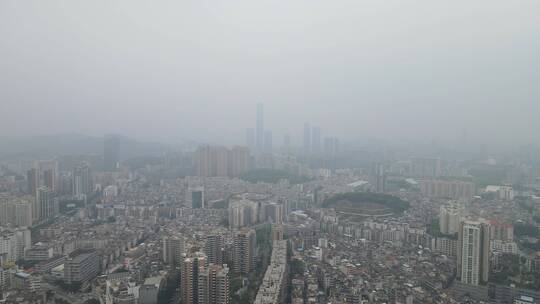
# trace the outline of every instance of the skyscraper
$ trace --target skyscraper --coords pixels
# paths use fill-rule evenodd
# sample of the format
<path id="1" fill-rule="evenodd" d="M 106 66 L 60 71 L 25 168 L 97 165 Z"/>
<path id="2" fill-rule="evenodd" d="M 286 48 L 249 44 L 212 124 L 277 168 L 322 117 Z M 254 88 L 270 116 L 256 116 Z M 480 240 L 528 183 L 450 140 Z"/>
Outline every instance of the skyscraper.
<path id="1" fill-rule="evenodd" d="M 196 152 L 197 174 L 200 176 L 208 177 L 219 176 L 228 176 L 235 177 L 239 176 L 248 170 L 249 164 L 249 149 L 245 147 L 234 147 L 230 150 L 224 147 L 216 146 L 200 146 Z"/>
<path id="2" fill-rule="evenodd" d="M 257 104 L 257 110 L 256 131 L 256 144 L 257 152 L 263 152 L 264 146 L 264 112 L 263 105 L 264 104 L 261 103 Z"/>
<path id="3" fill-rule="evenodd" d="M 33 196 L 36 197 L 40 182 L 40 178 L 39 169 L 35 168 L 32 168 L 27 171 L 27 193 Z"/>
<path id="4" fill-rule="evenodd" d="M 23 199 L 21 199 L 13 204 L 14 210 L 14 215 L 15 217 L 13 222 L 16 226 L 23 227 L 31 227 L 32 225 L 32 205 L 31 201 Z"/>
<path id="5" fill-rule="evenodd" d="M 462 283 L 473 285 L 485 284 L 488 280 L 489 268 L 489 223 L 482 221 L 478 221 L 464 220 L 460 226 L 458 240 L 457 274 Z"/>
<path id="6" fill-rule="evenodd" d="M 51 191 L 56 192 L 57 190 L 57 180 L 58 166 L 58 162 L 54 160 L 41 160 L 37 162 L 37 167 L 38 167 L 43 179 L 42 185 L 48 187 Z"/>
<path id="7" fill-rule="evenodd" d="M 386 189 L 385 190 L 386 182 L 386 176 L 384 166 L 382 163 L 377 162 L 372 165 L 372 172 L 371 174 L 372 184 L 374 191 L 380 193 L 384 193 Z"/>
<path id="8" fill-rule="evenodd" d="M 212 176 L 223 176 L 221 177 L 229 176 L 229 150 L 224 147 L 213 147 L 212 152 L 212 156 L 211 161 L 212 171 L 216 172 Z"/>
<path id="9" fill-rule="evenodd" d="M 192 208 L 196 209 L 203 208 L 205 207 L 204 200 L 204 190 L 203 188 L 199 188 L 197 189 L 193 189 L 191 192 L 191 194 Z"/>
<path id="10" fill-rule="evenodd" d="M 317 154 L 321 153 L 321 129 L 319 126 L 314 126 L 312 129 L 311 153 Z"/>
<path id="11" fill-rule="evenodd" d="M 184 239 L 180 237 L 164 237 L 163 240 L 163 261 L 167 264 L 178 265 L 182 262 L 184 250 Z"/>
<path id="12" fill-rule="evenodd" d="M 15 226 L 22 227 L 31 227 L 34 220 L 32 214 L 32 210 L 34 207 L 35 198 L 28 196 L 27 197 L 17 198 L 12 199 L 4 201 L 0 200 L 0 226 L 6 226 L 10 224 Z"/>
<path id="13" fill-rule="evenodd" d="M 247 147 L 236 146 L 231 149 L 230 154 L 230 169 L 229 176 L 234 177 L 242 176 L 241 175 L 249 170 L 250 152 Z"/>
<path id="14" fill-rule="evenodd" d="M 412 158 L 411 161 L 411 175 L 415 177 L 432 178 L 437 177 L 441 175 L 441 162 L 440 158 Z"/>
<path id="15" fill-rule="evenodd" d="M 251 128 L 248 128 L 246 131 L 246 144 L 252 152 L 256 150 L 256 142 L 255 133 L 255 129 Z"/>
<path id="16" fill-rule="evenodd" d="M 83 163 L 75 168 L 73 172 L 72 188 L 72 194 L 76 196 L 84 194 L 84 195 L 88 195 L 93 189 L 91 175 L 89 166 L 87 163 Z"/>
<path id="17" fill-rule="evenodd" d="M 222 265 L 210 264 L 199 272 L 198 283 L 198 304 L 226 304 L 230 303 L 229 288 L 229 270 L 226 265 Z"/>
<path id="18" fill-rule="evenodd" d="M 180 287 L 181 295 L 181 300 L 183 304 L 198 304 L 199 292 L 198 284 L 199 280 L 199 273 L 205 270 L 206 264 L 206 257 L 201 253 L 196 253 L 195 256 L 186 258 L 182 261 L 181 268 L 181 289 Z"/>
<path id="19" fill-rule="evenodd" d="M 42 221 L 50 219 L 55 216 L 58 212 L 58 202 L 55 194 L 52 190 L 47 187 L 40 187 L 38 190 L 39 214 L 39 220 Z"/>
<path id="20" fill-rule="evenodd" d="M 233 241 L 233 265 L 235 273 L 244 274 L 248 274 L 254 270 L 256 259 L 256 235 L 254 230 L 250 229 L 243 229 L 235 233 Z"/>
<path id="21" fill-rule="evenodd" d="M 213 174 L 211 165 L 212 161 L 212 150 L 210 146 L 206 145 L 204 146 L 199 146 L 196 153 L 197 173 L 198 176 L 206 177 L 214 175 Z"/>
<path id="22" fill-rule="evenodd" d="M 206 236 L 206 240 L 204 249 L 209 263 L 219 265 L 223 264 L 224 260 L 223 261 L 224 246 L 223 237 L 217 234 L 214 234 Z"/>
<path id="23" fill-rule="evenodd" d="M 291 137 L 289 133 L 285 133 L 283 139 L 283 143 L 282 152 L 286 154 L 290 154 L 291 152 Z"/>
<path id="24" fill-rule="evenodd" d="M 107 171 L 114 171 L 118 168 L 119 162 L 120 139 L 116 136 L 110 136 L 105 138 L 104 145 L 104 169 Z"/>
<path id="25" fill-rule="evenodd" d="M 453 234 L 458 233 L 461 223 L 461 219 L 464 215 L 465 211 L 462 205 L 457 203 L 453 203 L 448 205 L 442 206 L 440 207 L 439 220 L 439 231 L 443 234 Z"/>
<path id="26" fill-rule="evenodd" d="M 311 127 L 309 123 L 307 121 L 304 125 L 303 144 L 303 151 L 306 155 L 310 153 L 311 151 Z"/>
<path id="27" fill-rule="evenodd" d="M 266 130 L 264 134 L 264 152 L 268 154 L 271 154 L 273 150 L 272 135 L 272 131 L 270 130 Z"/>
<path id="28" fill-rule="evenodd" d="M 43 171 L 43 185 L 47 187 L 53 191 L 55 191 L 57 187 L 56 184 L 56 174 L 55 170 L 51 169 L 48 169 Z"/>

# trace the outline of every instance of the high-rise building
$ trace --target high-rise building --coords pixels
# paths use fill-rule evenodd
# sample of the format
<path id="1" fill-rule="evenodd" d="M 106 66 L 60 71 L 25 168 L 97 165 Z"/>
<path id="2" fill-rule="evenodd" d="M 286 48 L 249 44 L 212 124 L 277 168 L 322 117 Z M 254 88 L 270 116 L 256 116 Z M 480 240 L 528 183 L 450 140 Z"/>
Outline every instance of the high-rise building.
<path id="1" fill-rule="evenodd" d="M 23 199 L 13 202 L 14 213 L 14 225 L 20 227 L 31 227 L 33 222 L 32 215 L 32 202 L 28 199 Z"/>
<path id="2" fill-rule="evenodd" d="M 115 171 L 118 167 L 120 159 L 120 141 L 119 137 L 115 136 L 110 136 L 105 138 L 104 145 L 104 169 L 107 171 Z"/>
<path id="3" fill-rule="evenodd" d="M 40 187 L 38 190 L 38 197 L 37 199 L 39 203 L 39 220 L 42 221 L 47 220 L 55 216 L 58 212 L 58 201 L 54 192 L 47 187 Z"/>
<path id="4" fill-rule="evenodd" d="M 312 153 L 317 154 L 321 153 L 321 128 L 318 126 L 314 126 L 312 129 L 312 134 L 311 149 Z"/>
<path id="5" fill-rule="evenodd" d="M 24 254 L 26 250 L 30 248 L 32 244 L 31 241 L 31 231 L 27 228 L 19 228 L 15 230 L 16 239 L 17 253 L 17 257 L 20 258 L 24 257 Z"/>
<path id="6" fill-rule="evenodd" d="M 458 233 L 460 227 L 461 219 L 465 214 L 465 211 L 463 205 L 458 203 L 452 203 L 452 204 L 441 206 L 439 216 L 439 229 L 441 233 L 446 235 Z"/>
<path id="7" fill-rule="evenodd" d="M 229 286 L 229 270 L 226 265 L 222 265 L 210 264 L 199 272 L 198 279 L 198 304 L 226 304 L 230 303 Z"/>
<path id="8" fill-rule="evenodd" d="M 32 168 L 27 171 L 27 193 L 35 197 L 37 194 L 37 189 L 39 188 L 40 182 L 40 178 L 39 169 L 35 168 Z"/>
<path id="9" fill-rule="evenodd" d="M 255 129 L 251 128 L 248 128 L 246 131 L 246 144 L 252 152 L 256 150 L 256 144 Z"/>
<path id="10" fill-rule="evenodd" d="M 58 162 L 54 160 L 41 160 L 36 163 L 42 176 L 43 182 L 40 184 L 47 187 L 52 191 L 55 192 L 57 191 L 58 166 Z"/>
<path id="11" fill-rule="evenodd" d="M 291 152 L 291 137 L 289 133 L 285 133 L 283 139 L 283 143 L 282 152 L 286 154 L 290 154 Z"/>
<path id="12" fill-rule="evenodd" d="M 16 235 L 14 232 L 10 231 L 4 231 L 0 232 L 0 256 L 6 255 L 5 256 L 5 258 L 9 261 L 16 261 L 18 257 L 17 256 L 17 240 Z"/>
<path id="13" fill-rule="evenodd" d="M 196 188 L 198 189 L 193 189 L 191 190 L 191 194 L 192 208 L 197 209 L 203 208 L 205 207 L 204 196 L 204 189 L 202 188 Z"/>
<path id="14" fill-rule="evenodd" d="M 419 183 L 421 193 L 425 196 L 429 197 L 442 198 L 459 199 L 463 199 L 470 200 L 474 196 L 476 192 L 476 188 L 474 183 L 456 180 L 455 181 L 441 180 L 425 179 L 427 180 L 420 180 Z"/>
<path id="15" fill-rule="evenodd" d="M 73 194 L 73 172 L 62 172 L 59 174 L 58 183 L 58 189 L 57 193 L 60 195 L 69 195 Z"/>
<path id="16" fill-rule="evenodd" d="M 206 240 L 204 250 L 208 260 L 208 263 L 219 265 L 223 264 L 224 260 L 224 245 L 223 238 L 221 235 L 214 234 L 206 236 Z"/>
<path id="17" fill-rule="evenodd" d="M 82 195 L 82 194 L 86 195 L 90 194 L 93 189 L 91 175 L 89 165 L 86 163 L 84 163 L 74 169 L 72 177 L 73 177 L 72 184 L 72 194 L 76 196 Z"/>
<path id="18" fill-rule="evenodd" d="M 43 185 L 47 187 L 53 191 L 56 189 L 56 182 L 55 173 L 53 169 L 43 170 Z"/>
<path id="19" fill-rule="evenodd" d="M 490 227 L 490 239 L 493 240 L 499 240 L 503 241 L 512 242 L 514 237 L 514 228 L 512 224 L 510 224 L 496 220 L 491 220 L 489 221 Z"/>
<path id="20" fill-rule="evenodd" d="M 386 176 L 385 169 L 383 164 L 378 162 L 373 164 L 372 169 L 371 177 L 372 181 L 372 185 L 375 192 L 382 193 L 384 193 L 386 189 Z"/>
<path id="21" fill-rule="evenodd" d="M 282 225 L 278 224 L 279 225 L 272 225 L 271 236 L 272 234 L 272 241 L 276 241 L 283 240 L 284 236 L 284 228 Z"/>
<path id="22" fill-rule="evenodd" d="M 303 151 L 306 155 L 310 153 L 311 151 L 311 127 L 309 123 L 307 121 L 304 125 L 303 142 Z"/>
<path id="23" fill-rule="evenodd" d="M 234 146 L 230 151 L 230 169 L 229 176 L 234 177 L 238 177 L 240 176 L 249 170 L 250 153 L 248 147 Z"/>
<path id="24" fill-rule="evenodd" d="M 206 145 L 204 146 L 199 146 L 196 152 L 197 173 L 199 175 L 197 176 L 208 177 L 213 175 L 211 163 L 212 163 L 212 151 L 211 146 Z"/>
<path id="25" fill-rule="evenodd" d="M 458 242 L 457 273 L 462 283 L 474 285 L 484 284 L 488 282 L 489 266 L 489 223 L 482 221 L 476 221 L 466 220 L 461 223 L 458 236 Z"/>
<path id="26" fill-rule="evenodd" d="M 264 148 L 264 112 L 263 105 L 264 104 L 261 103 L 257 104 L 257 110 L 256 131 L 256 144 L 257 152 L 262 152 Z"/>
<path id="27" fill-rule="evenodd" d="M 339 142 L 338 138 L 334 137 L 325 137 L 324 140 L 324 157 L 327 159 L 331 159 L 335 158 L 338 153 L 339 149 Z"/>
<path id="28" fill-rule="evenodd" d="M 174 265 L 180 265 L 183 259 L 184 249 L 184 239 L 180 237 L 164 237 L 163 240 L 163 259 L 164 263 Z"/>
<path id="29" fill-rule="evenodd" d="M 253 201 L 242 199 L 244 200 L 231 201 L 229 205 L 229 224 L 231 228 L 238 228 L 245 227 L 258 222 L 258 214 L 259 212 L 257 203 Z"/>
<path id="30" fill-rule="evenodd" d="M 275 224 L 281 224 L 283 223 L 284 213 L 284 205 L 275 203 L 265 204 L 265 220 L 268 220 Z"/>
<path id="31" fill-rule="evenodd" d="M 239 176 L 248 170 L 249 166 L 249 148 L 237 146 L 229 150 L 228 148 L 217 146 L 205 146 L 200 146 L 196 152 L 197 174 L 205 177 L 226 176 L 235 177 Z"/>
<path id="32" fill-rule="evenodd" d="M 201 253 L 197 253 L 192 257 L 185 258 L 182 262 L 181 267 L 181 289 L 180 287 L 181 295 L 181 302 L 184 304 L 198 304 L 199 292 L 198 284 L 199 280 L 199 273 L 205 269 L 206 265 L 206 257 Z"/>
<path id="33" fill-rule="evenodd" d="M 233 265 L 235 273 L 244 274 L 248 274 L 254 270 L 256 261 L 256 234 L 254 230 L 250 229 L 243 229 L 236 232 L 233 239 Z"/>
<path id="34" fill-rule="evenodd" d="M 266 130 L 264 133 L 264 152 L 268 154 L 271 154 L 273 150 L 272 135 L 272 131 L 270 130 Z"/>
<path id="35" fill-rule="evenodd" d="M 432 178 L 439 177 L 441 174 L 441 162 L 440 158 L 412 158 L 411 161 L 411 175 L 415 177 Z"/>
<path id="36" fill-rule="evenodd" d="M 216 173 L 210 176 L 219 176 L 224 177 L 229 176 L 229 150 L 224 147 L 212 147 L 212 161 L 211 165 L 213 170 L 212 171 Z"/>
<path id="37" fill-rule="evenodd" d="M 7 226 L 12 225 L 18 227 L 31 227 L 33 223 L 32 209 L 34 205 L 35 199 L 30 196 L 25 196 L 25 197 L 9 199 L 9 200 L 0 201 L 0 226 L 3 225 Z"/>

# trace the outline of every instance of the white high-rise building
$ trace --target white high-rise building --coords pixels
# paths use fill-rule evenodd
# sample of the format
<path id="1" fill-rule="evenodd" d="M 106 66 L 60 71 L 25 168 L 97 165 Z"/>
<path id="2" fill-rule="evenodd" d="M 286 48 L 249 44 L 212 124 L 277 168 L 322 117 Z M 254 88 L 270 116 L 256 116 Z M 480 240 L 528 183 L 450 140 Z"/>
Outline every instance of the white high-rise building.
<path id="1" fill-rule="evenodd" d="M 488 280 L 489 268 L 489 224 L 484 221 L 478 221 L 464 220 L 461 224 L 458 241 L 458 256 L 457 260 L 458 274 L 462 283 L 473 285 L 485 284 Z"/>
<path id="2" fill-rule="evenodd" d="M 461 219 L 464 215 L 465 211 L 463 205 L 456 203 L 452 203 L 452 204 L 441 206 L 439 216 L 439 229 L 442 234 L 453 234 L 458 233 L 460 225 Z"/>
<path id="3" fill-rule="evenodd" d="M 33 222 L 33 208 L 34 198 L 27 196 L 28 197 L 16 198 L 0 202 L 0 225 L 11 225 L 19 227 L 31 227 Z"/>
<path id="4" fill-rule="evenodd" d="M 248 226 L 252 224 L 257 223 L 259 210 L 257 203 L 250 200 L 243 199 L 241 200 L 231 202 L 229 208 L 229 226 L 232 228 L 239 228 Z"/>
<path id="5" fill-rule="evenodd" d="M 32 244 L 31 243 L 31 232 L 29 229 L 25 228 L 19 228 L 15 230 L 16 240 L 16 251 L 17 259 L 23 258 L 26 250 L 30 248 Z"/>
<path id="6" fill-rule="evenodd" d="M 5 254 L 8 261 L 16 261 L 18 257 L 17 254 L 17 240 L 16 235 L 14 232 L 10 231 L 5 231 L 0 234 L 0 255 L 1 255 Z"/>
<path id="7" fill-rule="evenodd" d="M 182 262 L 183 258 L 184 250 L 185 243 L 183 238 L 179 237 L 165 237 L 163 240 L 163 259 L 165 263 L 174 265 L 178 265 Z"/>

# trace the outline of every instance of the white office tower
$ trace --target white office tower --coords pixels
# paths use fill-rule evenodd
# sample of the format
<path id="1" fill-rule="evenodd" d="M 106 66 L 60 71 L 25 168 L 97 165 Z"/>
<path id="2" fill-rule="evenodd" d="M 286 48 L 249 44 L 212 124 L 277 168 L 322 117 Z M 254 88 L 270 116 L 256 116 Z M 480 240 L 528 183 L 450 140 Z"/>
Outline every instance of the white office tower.
<path id="1" fill-rule="evenodd" d="M 459 231 L 458 246 L 458 257 L 457 261 L 458 271 L 458 275 L 462 283 L 473 285 L 485 284 L 488 280 L 489 268 L 489 224 L 484 221 L 476 221 L 466 220 L 461 223 L 461 227 Z"/>

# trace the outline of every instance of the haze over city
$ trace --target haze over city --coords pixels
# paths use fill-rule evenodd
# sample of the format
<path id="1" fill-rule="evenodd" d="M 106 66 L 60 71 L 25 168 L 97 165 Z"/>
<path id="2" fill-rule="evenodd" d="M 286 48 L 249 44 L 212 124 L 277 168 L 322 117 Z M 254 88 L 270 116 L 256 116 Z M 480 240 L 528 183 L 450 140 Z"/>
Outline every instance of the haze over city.
<path id="1" fill-rule="evenodd" d="M 312 0 L 148 1 L 0 0 L 0 304 L 540 304 L 540 118 L 540 4 L 539 0 L 502 1 L 354 0 L 332 1 Z"/>
<path id="2" fill-rule="evenodd" d="M 325 132 L 347 140 L 371 138 L 381 140 L 462 143 L 465 136 L 470 144 L 534 144 L 540 124 L 535 115 L 540 109 L 540 64 L 537 55 L 540 51 L 540 28 L 537 22 L 540 5 L 537 1 L 487 1 L 438 3 L 431 1 L 342 1 L 338 4 L 326 1 L 162 1 L 158 4 L 141 1 L 54 1 L 1 1 L 0 6 L 0 112 L 4 114 L 0 123 L 0 136 L 76 133 L 99 136 L 116 133 L 147 140 L 172 141 L 186 139 L 227 144 L 244 143 L 245 128 L 255 123 L 254 108 L 257 103 L 265 103 L 266 124 L 280 141 L 284 133 L 290 133 L 295 144 L 301 143 L 302 124 L 307 121 L 321 126 Z"/>

